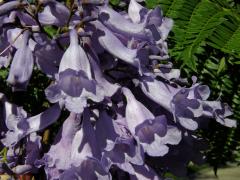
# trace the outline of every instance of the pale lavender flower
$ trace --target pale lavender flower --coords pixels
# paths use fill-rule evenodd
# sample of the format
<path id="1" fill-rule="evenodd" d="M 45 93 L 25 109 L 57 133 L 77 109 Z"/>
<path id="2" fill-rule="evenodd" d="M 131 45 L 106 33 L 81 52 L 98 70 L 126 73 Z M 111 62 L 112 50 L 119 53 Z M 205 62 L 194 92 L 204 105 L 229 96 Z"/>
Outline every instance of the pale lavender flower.
<path id="1" fill-rule="evenodd" d="M 87 109 L 85 110 L 81 122 L 81 115 L 77 115 L 72 113 L 65 122 L 63 128 L 59 133 L 56 140 L 56 143 L 44 157 L 43 159 L 36 163 L 41 165 L 45 165 L 45 169 L 48 179 L 69 179 L 70 177 L 74 179 L 79 179 L 80 177 L 83 179 L 94 179 L 98 178 L 109 179 L 109 175 L 108 175 L 100 161 L 101 156 L 100 151 L 97 145 L 94 129 L 90 123 L 90 116 Z M 68 147 L 67 152 L 64 148 Z"/>
<path id="2" fill-rule="evenodd" d="M 44 165 L 46 173 L 49 179 L 59 178 L 61 171 L 70 168 L 71 149 L 74 136 L 75 136 L 77 131 L 80 129 L 81 118 L 82 117 L 74 113 L 71 113 L 67 119 L 64 122 L 62 127 L 58 133 L 53 144 L 52 145 L 48 153 L 46 153 L 42 159 L 35 162 L 35 165 L 38 166 Z M 67 149 L 65 148 L 68 147 Z"/>
<path id="3" fill-rule="evenodd" d="M 46 2 L 46 6 L 45 6 L 43 11 L 39 13 L 38 14 L 38 18 L 41 24 L 42 23 L 44 25 L 50 25 L 63 26 L 67 23 L 68 19 L 70 16 L 70 12 L 68 8 L 61 3 L 56 1 L 48 1 L 50 2 Z"/>
<path id="4" fill-rule="evenodd" d="M 137 49 L 132 49 L 125 47 L 117 37 L 100 22 L 99 21 L 95 21 L 90 24 L 93 24 L 100 32 L 96 32 L 94 35 L 96 34 L 98 40 L 101 46 L 110 53 L 127 63 L 139 68 L 140 64 L 139 60 L 137 57 Z M 103 34 L 99 33 L 102 31 L 103 31 Z"/>
<path id="5" fill-rule="evenodd" d="M 25 31 L 23 35 L 22 44 L 22 46 L 17 49 L 17 50 L 12 61 L 9 73 L 7 80 L 13 87 L 14 90 L 25 90 L 30 79 L 33 69 L 34 62 L 33 61 L 33 55 L 28 45 L 29 33 L 28 31 Z"/>
<path id="6" fill-rule="evenodd" d="M 127 100 L 126 113 L 126 120 L 130 131 L 140 143 L 143 147 L 145 152 L 151 156 L 163 156 L 168 152 L 168 148 L 165 144 L 178 144 L 181 139 L 181 131 L 174 127 L 171 127 L 174 129 L 168 129 L 166 117 L 164 115 L 155 117 L 142 103 L 136 100 L 134 96 L 129 89 L 123 87 L 123 92 Z"/>
<path id="7" fill-rule="evenodd" d="M 16 1 L 12 1 L 5 3 L 1 5 L 0 6 L 0 16 L 5 15 L 3 14 L 10 13 L 8 12 L 15 10 L 13 9 L 17 9 L 20 5 L 23 5 L 23 3 L 19 1 L 15 0 Z"/>
<path id="8" fill-rule="evenodd" d="M 196 130 L 198 127 L 198 118 L 203 117 L 215 118 L 217 122 L 229 127 L 235 127 L 237 123 L 233 120 L 226 117 L 232 114 L 228 106 L 223 104 L 218 101 L 207 101 L 210 94 L 210 90 L 209 90 L 208 86 L 204 85 L 196 84 L 189 88 L 178 87 L 174 87 L 157 80 L 149 78 L 143 78 L 141 82 L 140 81 L 140 86 L 145 95 L 166 109 L 173 114 L 174 120 L 178 122 L 187 129 L 192 130 Z"/>
<path id="9" fill-rule="evenodd" d="M 53 123 L 59 118 L 61 111 L 61 109 L 58 104 L 56 104 L 51 107 L 45 111 L 37 115 L 30 117 L 26 117 L 25 113 L 20 112 L 16 114 L 10 114 L 6 119 L 6 124 L 8 129 L 9 129 L 5 136 L 7 136 L 1 140 L 4 145 L 8 147 L 13 146 L 17 143 L 23 138 L 30 134 L 31 133 L 36 132 L 43 129 L 47 127 Z"/>
<path id="10" fill-rule="evenodd" d="M 104 97 L 104 93 L 102 89 L 92 77 L 91 69 L 89 60 L 86 54 L 78 42 L 78 38 L 77 33 L 74 29 L 70 33 L 70 45 L 64 54 L 61 60 L 59 68 L 59 76 L 55 84 L 49 86 L 46 90 L 46 94 L 48 99 L 52 102 L 56 102 L 63 103 L 68 110 L 77 113 L 81 113 L 87 104 L 87 99 L 90 99 L 96 102 L 102 101 Z"/>

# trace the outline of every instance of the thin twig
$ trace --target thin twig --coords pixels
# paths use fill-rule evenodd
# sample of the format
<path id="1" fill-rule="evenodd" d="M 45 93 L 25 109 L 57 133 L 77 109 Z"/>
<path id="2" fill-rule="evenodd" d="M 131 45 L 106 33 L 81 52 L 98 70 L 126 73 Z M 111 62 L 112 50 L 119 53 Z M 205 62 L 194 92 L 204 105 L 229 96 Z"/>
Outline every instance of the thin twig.
<path id="1" fill-rule="evenodd" d="M 20 36 L 25 30 L 27 30 L 27 28 L 25 29 L 23 29 L 14 39 L 12 43 L 7 46 L 0 54 L 0 56 L 4 53 L 10 48 L 12 47 L 12 46 Z"/>
<path id="2" fill-rule="evenodd" d="M 74 11 L 74 4 L 75 3 L 71 4 L 70 8 L 70 12 L 66 25 L 67 23 L 67 26 L 68 28 L 72 17 L 74 14 L 73 9 Z"/>

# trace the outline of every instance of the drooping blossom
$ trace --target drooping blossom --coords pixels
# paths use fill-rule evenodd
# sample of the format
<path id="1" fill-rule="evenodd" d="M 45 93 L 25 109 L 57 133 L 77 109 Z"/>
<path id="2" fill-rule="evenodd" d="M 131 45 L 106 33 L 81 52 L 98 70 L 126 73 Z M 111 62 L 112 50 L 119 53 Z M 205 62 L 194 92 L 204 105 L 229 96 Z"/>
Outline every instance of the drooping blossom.
<path id="1" fill-rule="evenodd" d="M 187 129 L 192 130 L 196 130 L 198 127 L 198 120 L 202 117 L 215 118 L 217 122 L 226 126 L 231 127 L 236 126 L 236 122 L 226 117 L 232 114 L 228 106 L 218 101 L 207 101 L 210 93 L 209 87 L 205 85 L 195 84 L 190 88 L 178 87 L 177 88 L 159 81 L 152 78 L 142 78 L 142 81 L 140 82 L 140 86 L 142 90 L 148 97 L 173 114 L 175 121 L 178 121 L 181 125 Z"/>
<path id="2" fill-rule="evenodd" d="M 126 120 L 129 128 L 131 132 L 139 141 L 143 147 L 146 153 L 151 156 L 163 156 L 168 152 L 168 148 L 165 144 L 178 144 L 181 140 L 181 132 L 175 127 L 171 127 L 167 125 L 167 118 L 163 115 L 155 117 L 142 103 L 136 100 L 134 96 L 129 89 L 125 88 L 124 87 L 123 92 L 127 100 L 126 113 Z"/>
<path id="3" fill-rule="evenodd" d="M 87 99 L 90 99 L 94 101 L 99 102 L 103 100 L 103 94 L 102 87 L 98 85 L 96 81 L 92 77 L 91 69 L 89 60 L 86 54 L 78 42 L 77 32 L 75 30 L 71 30 L 70 35 L 70 45 L 64 54 L 61 60 L 59 67 L 58 73 L 59 75 L 57 81 L 46 89 L 46 94 L 48 99 L 52 102 L 57 102 L 64 103 L 66 108 L 71 111 L 78 113 L 81 113 L 87 104 Z"/>
<path id="4" fill-rule="evenodd" d="M 34 61 L 32 52 L 28 45 L 29 32 L 27 31 L 25 31 L 23 35 L 22 43 L 21 47 L 19 47 L 14 55 L 14 57 L 12 61 L 10 69 L 9 74 L 7 81 L 12 85 L 13 85 L 14 89 L 26 89 L 28 83 L 30 79 L 33 69 Z"/>

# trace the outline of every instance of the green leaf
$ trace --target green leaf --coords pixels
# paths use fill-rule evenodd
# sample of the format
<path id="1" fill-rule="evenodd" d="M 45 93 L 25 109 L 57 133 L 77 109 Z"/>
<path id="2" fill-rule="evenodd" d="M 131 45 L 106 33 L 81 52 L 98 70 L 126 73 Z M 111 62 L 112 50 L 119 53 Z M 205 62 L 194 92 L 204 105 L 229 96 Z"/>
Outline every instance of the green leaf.
<path id="1" fill-rule="evenodd" d="M 240 64 L 240 61 L 236 61 L 236 62 L 233 63 L 235 64 Z"/>
<path id="2" fill-rule="evenodd" d="M 0 69 L 0 79 L 6 80 L 4 79 L 6 79 L 8 74 L 8 70 L 6 69 Z"/>
<path id="3" fill-rule="evenodd" d="M 115 6 L 117 6 L 120 2 L 120 0 L 110 0 L 110 3 Z"/>
<path id="4" fill-rule="evenodd" d="M 180 58 L 183 59 L 184 64 L 185 64 L 189 67 L 194 71 L 196 72 L 197 71 L 196 68 L 196 62 L 197 58 L 196 56 L 192 56 L 191 51 L 191 47 L 189 47 L 185 49 L 181 54 Z"/>
<path id="5" fill-rule="evenodd" d="M 1 161 L 3 163 L 7 163 L 7 151 L 8 151 L 7 147 L 5 147 L 1 150 L 0 155 L 2 156 Z"/>
<path id="6" fill-rule="evenodd" d="M 159 0 L 145 0 L 145 1 L 147 8 L 154 8 L 155 7 L 160 3 Z"/>
<path id="7" fill-rule="evenodd" d="M 196 70 L 197 62 L 192 62 L 196 59 L 195 55 L 202 55 L 205 51 L 200 47 L 206 44 L 218 49 L 226 53 L 233 55 L 238 58 L 240 58 L 240 16 L 236 10 L 232 9 L 232 5 L 228 2 L 221 0 L 146 0 L 147 6 L 152 8 L 158 4 L 163 9 L 163 13 L 166 17 L 170 17 L 174 20 L 174 24 L 173 31 L 174 36 L 170 38 L 175 42 L 174 46 L 170 51 L 170 55 L 179 60 L 183 62 L 189 67 Z"/>
<path id="8" fill-rule="evenodd" d="M 74 0 L 66 0 L 66 3 L 67 7 L 71 8 L 74 3 Z"/>
<path id="9" fill-rule="evenodd" d="M 217 74 L 219 74 L 225 69 L 226 61 L 225 63 L 225 58 L 223 57 L 220 61 L 217 72 Z"/>
<path id="10" fill-rule="evenodd" d="M 44 26 L 44 30 L 52 37 L 53 37 L 58 33 L 58 29 L 53 27 L 54 26 Z"/>
<path id="11" fill-rule="evenodd" d="M 224 52 L 229 54 L 233 55 L 238 58 L 240 57 L 240 20 L 232 15 L 233 16 L 228 15 L 230 16 L 227 16 L 228 21 L 226 21 L 218 26 L 215 30 L 213 34 L 213 36 L 209 37 L 209 41 L 207 43 L 211 46 L 215 48 L 219 49 Z"/>

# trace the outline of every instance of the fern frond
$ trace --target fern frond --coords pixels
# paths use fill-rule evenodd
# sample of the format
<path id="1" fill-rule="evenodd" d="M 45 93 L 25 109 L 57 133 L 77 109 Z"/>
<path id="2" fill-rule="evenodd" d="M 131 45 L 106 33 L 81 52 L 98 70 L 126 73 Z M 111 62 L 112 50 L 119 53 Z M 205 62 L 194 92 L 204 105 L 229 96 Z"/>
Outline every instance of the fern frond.
<path id="1" fill-rule="evenodd" d="M 227 53 L 228 53 L 237 57 L 240 57 L 240 20 L 239 20 L 234 17 L 229 17 L 227 21 L 219 25 L 215 30 L 212 36 L 210 38 L 209 36 L 209 41 L 207 43 L 213 47 L 219 49 L 224 52 Z"/>
<path id="2" fill-rule="evenodd" d="M 178 59 L 182 59 L 185 64 L 194 69 L 196 69 L 196 60 L 193 64 L 193 59 L 197 59 L 194 55 L 199 47 L 200 47 L 202 42 L 206 40 L 210 36 L 211 36 L 216 27 L 225 21 L 224 17 L 227 13 L 226 11 L 222 11 L 222 9 L 214 3 L 206 0 L 198 1 L 193 0 L 191 4 L 195 8 L 191 8 L 191 13 L 188 11 L 190 15 L 189 18 L 185 24 L 176 22 L 175 30 L 173 29 L 176 37 L 181 36 L 181 38 L 176 38 L 176 44 L 173 50 L 173 55 Z M 181 28 L 185 31 L 183 33 L 177 28 Z M 179 31 L 182 34 L 178 34 Z M 183 7 L 183 11 L 185 11 Z M 180 50 L 180 54 L 178 53 Z"/>
<path id="3" fill-rule="evenodd" d="M 178 60 L 182 60 L 184 64 L 196 71 L 197 59 L 196 54 L 198 50 L 202 45 L 205 41 L 209 45 L 222 51 L 226 53 L 240 57 L 240 43 L 238 43 L 240 40 L 240 17 L 237 11 L 233 8 L 233 4 L 227 1 L 223 0 L 155 0 L 157 1 L 150 0 L 146 0 L 147 5 L 151 6 L 160 5 L 164 12 L 165 16 L 173 18 L 175 23 L 173 30 L 174 36 L 171 38 L 175 41 L 175 45 L 170 52 L 171 56 Z"/>

